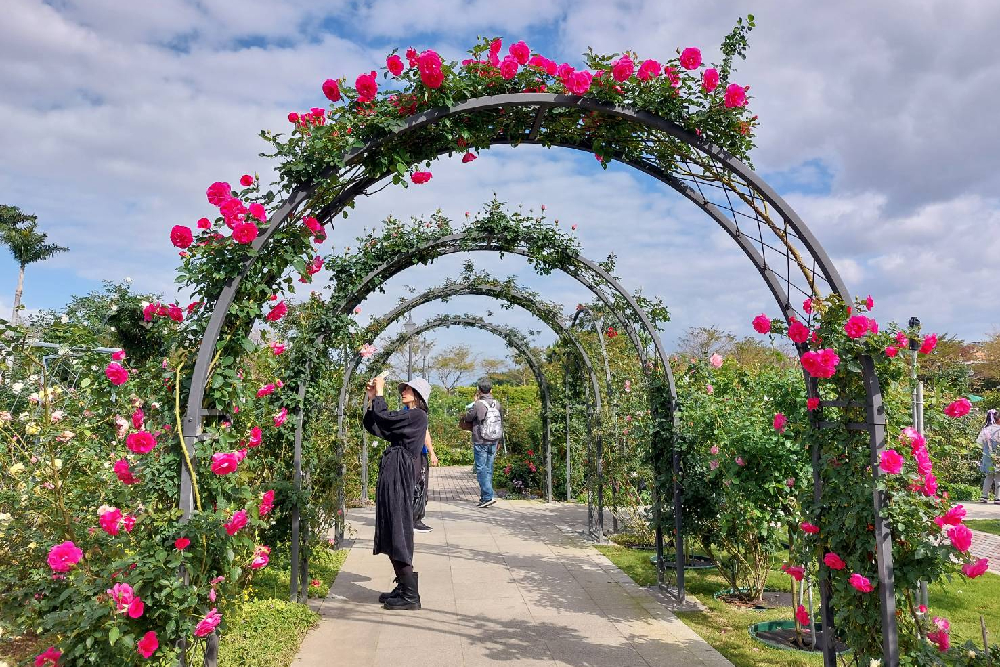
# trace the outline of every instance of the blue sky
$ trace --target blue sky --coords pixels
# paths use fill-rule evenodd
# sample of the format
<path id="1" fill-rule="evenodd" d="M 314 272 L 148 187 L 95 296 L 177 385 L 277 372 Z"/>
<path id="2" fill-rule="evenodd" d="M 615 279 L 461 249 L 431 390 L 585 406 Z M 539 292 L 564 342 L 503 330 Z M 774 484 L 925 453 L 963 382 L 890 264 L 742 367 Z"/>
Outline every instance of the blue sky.
<path id="1" fill-rule="evenodd" d="M 126 5 L 113 0 L 64 1 L 8 0 L 0 30 L 0 102 L 0 200 L 38 214 L 42 228 L 73 251 L 28 271 L 24 301 L 29 308 L 60 308 L 70 296 L 130 276 L 138 288 L 174 295 L 175 253 L 167 238 L 170 227 L 210 214 L 203 190 L 214 180 L 236 181 L 243 172 L 270 174 L 259 129 L 284 129 L 286 112 L 323 104 L 321 81 L 378 68 L 393 47 L 434 48 L 449 58 L 460 58 L 480 34 L 527 41 L 534 51 L 578 65 L 587 45 L 608 53 L 632 48 L 642 57 L 668 58 L 676 48 L 699 46 L 710 61 L 738 15 L 732 3 L 717 0 L 679 5 L 640 0 L 616 2 L 527 2 L 365 0 L 325 3 L 296 0 L 176 0 Z M 753 8 L 758 25 L 736 80 L 752 86 L 752 105 L 762 122 L 752 159 L 758 170 L 812 228 L 855 293 L 874 295 L 881 322 L 918 314 L 930 329 L 979 340 L 993 332 L 999 320 L 985 293 L 1000 282 L 1000 226 L 997 109 L 1000 86 L 1000 4 L 970 1 L 895 0 L 874 5 L 857 0 L 827 5 L 778 0 Z M 619 165 L 605 172 L 587 155 L 525 147 L 491 150 L 470 166 L 440 161 L 426 187 L 388 190 L 360 203 L 348 221 L 340 221 L 330 242 L 339 248 L 386 216 L 426 215 L 439 207 L 457 220 L 495 194 L 512 205 L 547 206 L 549 216 L 577 225 L 586 255 L 597 259 L 615 251 L 625 286 L 663 297 L 674 317 L 664 337 L 672 342 L 689 326 L 716 324 L 745 335 L 752 315 L 776 310 L 756 273 L 728 237 L 680 198 Z M 459 269 L 462 259 L 455 256 L 399 277 L 363 306 L 366 315 L 390 308 L 406 285 L 428 288 Z M 526 284 L 570 308 L 587 295 L 565 277 L 537 278 L 516 258 L 499 262 L 476 259 L 499 275 L 517 274 Z M 0 311 L 8 315 L 17 271 L 9 257 L 0 255 Z M 443 345 L 460 339 L 487 350 L 497 346 L 487 336 L 452 330 L 439 336 Z M 484 309 L 480 302 L 455 300 L 445 308 L 424 307 L 417 315 Z M 498 319 L 526 328 L 541 328 L 529 315 L 492 308 Z"/>

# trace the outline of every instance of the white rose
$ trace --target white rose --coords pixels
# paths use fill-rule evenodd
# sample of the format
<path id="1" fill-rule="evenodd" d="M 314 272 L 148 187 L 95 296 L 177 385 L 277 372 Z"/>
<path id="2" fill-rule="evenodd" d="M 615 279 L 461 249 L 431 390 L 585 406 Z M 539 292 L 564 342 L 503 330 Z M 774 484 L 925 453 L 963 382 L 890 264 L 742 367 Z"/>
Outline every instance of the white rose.
<path id="1" fill-rule="evenodd" d="M 21 382 L 15 382 L 11 387 L 12 391 L 15 393 L 20 393 L 24 387 L 24 384 Z"/>
<path id="2" fill-rule="evenodd" d="M 63 314 L 60 318 L 61 323 L 65 324 L 68 323 L 69 319 L 67 315 Z"/>
<path id="3" fill-rule="evenodd" d="M 9 522 L 12 520 L 12 516 L 10 514 L 4 513 L 0 513 L 0 524 L 4 524 Z M 0 667 L 2 667 L 2 663 L 0 663 Z"/>

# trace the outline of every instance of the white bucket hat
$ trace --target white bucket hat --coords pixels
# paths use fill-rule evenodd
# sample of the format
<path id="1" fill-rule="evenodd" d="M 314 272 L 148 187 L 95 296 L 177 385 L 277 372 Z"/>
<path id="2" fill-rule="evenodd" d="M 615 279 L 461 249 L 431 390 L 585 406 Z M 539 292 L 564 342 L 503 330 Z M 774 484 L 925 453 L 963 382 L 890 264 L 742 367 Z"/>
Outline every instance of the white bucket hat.
<path id="1" fill-rule="evenodd" d="M 398 391 L 402 391 L 403 386 L 409 386 L 414 391 L 423 399 L 425 403 L 429 403 L 429 398 L 431 391 L 431 386 L 425 378 L 416 377 L 409 381 L 399 383 L 398 387 Z"/>

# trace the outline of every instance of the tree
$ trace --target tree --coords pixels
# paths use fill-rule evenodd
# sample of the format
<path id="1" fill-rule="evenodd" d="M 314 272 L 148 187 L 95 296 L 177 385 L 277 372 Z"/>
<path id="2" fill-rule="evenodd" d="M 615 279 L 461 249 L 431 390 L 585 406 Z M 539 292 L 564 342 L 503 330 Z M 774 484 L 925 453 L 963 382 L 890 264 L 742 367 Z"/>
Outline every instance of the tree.
<path id="1" fill-rule="evenodd" d="M 395 376 L 405 378 L 409 359 L 409 345 L 412 345 L 413 352 L 412 363 L 413 375 L 426 377 L 428 369 L 428 361 L 431 351 L 436 344 L 434 340 L 421 337 L 412 338 L 410 343 L 399 348 L 390 356 L 389 365 Z"/>
<path id="2" fill-rule="evenodd" d="M 475 372 L 478 363 L 467 345 L 456 345 L 445 349 L 431 359 L 431 363 L 440 383 L 445 387 L 446 391 L 450 394 L 461 381 L 463 377 L 470 375 Z"/>
<path id="3" fill-rule="evenodd" d="M 37 216 L 26 214 L 16 207 L 7 205 L 0 205 L 0 241 L 9 248 L 19 267 L 19 274 L 14 299 L 11 322 L 16 324 L 23 289 L 24 275 L 26 266 L 43 261 L 61 252 L 68 251 L 68 248 L 46 242 L 48 235 L 37 231 Z"/>
<path id="4" fill-rule="evenodd" d="M 505 372 L 508 364 L 506 359 L 492 358 L 483 358 L 479 363 L 482 374 L 492 378 Z"/>
<path id="5" fill-rule="evenodd" d="M 732 349 L 736 342 L 735 336 L 714 326 L 694 327 L 688 329 L 678 342 L 677 354 L 682 357 L 704 360 L 717 353 L 724 356 L 731 354 Z"/>

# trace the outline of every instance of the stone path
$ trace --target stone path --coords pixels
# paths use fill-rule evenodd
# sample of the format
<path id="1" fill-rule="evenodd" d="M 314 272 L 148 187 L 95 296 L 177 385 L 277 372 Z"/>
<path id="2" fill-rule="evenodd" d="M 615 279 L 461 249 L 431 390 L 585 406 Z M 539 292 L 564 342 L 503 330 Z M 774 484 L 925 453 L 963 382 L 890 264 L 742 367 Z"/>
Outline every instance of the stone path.
<path id="1" fill-rule="evenodd" d="M 375 601 L 379 592 L 391 588 L 392 570 L 385 555 L 372 556 L 373 509 L 352 510 L 347 521 L 357 532 L 349 554 L 329 596 L 316 606 L 323 620 L 307 637 L 293 665 L 297 667 L 423 666 L 527 665 L 552 667 L 731 666 L 729 662 L 579 536 L 586 523 L 586 506 L 500 500 L 493 508 L 477 510 L 478 488 L 468 466 L 432 470 L 431 495 L 426 521 L 434 532 L 416 535 L 415 569 L 419 572 L 423 610 L 415 612 L 387 612 Z"/>

